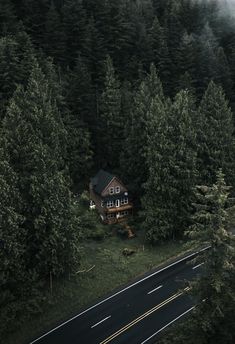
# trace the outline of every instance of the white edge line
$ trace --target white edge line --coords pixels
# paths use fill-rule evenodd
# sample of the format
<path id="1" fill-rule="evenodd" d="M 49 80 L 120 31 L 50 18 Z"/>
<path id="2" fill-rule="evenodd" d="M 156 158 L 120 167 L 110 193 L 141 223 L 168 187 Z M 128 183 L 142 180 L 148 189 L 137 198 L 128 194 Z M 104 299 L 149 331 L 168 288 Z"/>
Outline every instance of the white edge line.
<path id="1" fill-rule="evenodd" d="M 92 306 L 88 308 L 82 312 L 76 315 L 70 319 L 66 321 L 49 331 L 38 338 L 29 343 L 30 344 L 36 343 L 38 341 L 49 334 L 53 332 L 59 328 L 63 326 L 69 322 L 79 317 L 85 313 L 109 300 L 125 291 L 138 284 L 153 276 L 158 274 L 163 271 L 189 258 L 198 254 L 200 252 L 198 251 L 197 251 L 193 253 L 163 268 L 153 273 L 134 283 L 119 291 L 105 299 Z"/>
<path id="2" fill-rule="evenodd" d="M 155 336 L 166 328 L 179 319 L 186 314 L 191 311 L 196 307 L 194 306 L 192 307 L 173 320 L 160 329 L 152 335 L 142 342 L 141 343 L 141 344 L 145 344 L 146 343 Z"/>
<path id="3" fill-rule="evenodd" d="M 110 318 L 111 318 L 111 315 L 105 318 L 99 322 L 92 326 L 91 327 L 91 328 L 95 328 L 97 326 Z"/>
<path id="4" fill-rule="evenodd" d="M 212 247 L 211 246 L 211 245 L 208 246 L 200 250 L 199 252 L 202 252 Z"/>
<path id="5" fill-rule="evenodd" d="M 149 295 L 154 292 L 163 287 L 163 285 L 161 285 L 156 288 L 152 290 L 147 293 Z"/>
<path id="6" fill-rule="evenodd" d="M 204 264 L 204 262 L 202 263 L 197 265 L 192 268 L 193 270 L 198 268 L 199 267 Z"/>

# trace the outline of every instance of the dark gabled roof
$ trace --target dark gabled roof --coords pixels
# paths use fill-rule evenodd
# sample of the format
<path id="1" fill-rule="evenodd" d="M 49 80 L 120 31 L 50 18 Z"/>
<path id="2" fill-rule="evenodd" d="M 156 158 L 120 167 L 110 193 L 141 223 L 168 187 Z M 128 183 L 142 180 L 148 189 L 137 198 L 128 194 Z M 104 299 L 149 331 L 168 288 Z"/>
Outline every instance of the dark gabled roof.
<path id="1" fill-rule="evenodd" d="M 115 176 L 101 169 L 96 175 L 95 177 L 91 179 L 92 188 L 96 193 L 101 194 L 102 192 L 105 188 L 112 180 Z"/>

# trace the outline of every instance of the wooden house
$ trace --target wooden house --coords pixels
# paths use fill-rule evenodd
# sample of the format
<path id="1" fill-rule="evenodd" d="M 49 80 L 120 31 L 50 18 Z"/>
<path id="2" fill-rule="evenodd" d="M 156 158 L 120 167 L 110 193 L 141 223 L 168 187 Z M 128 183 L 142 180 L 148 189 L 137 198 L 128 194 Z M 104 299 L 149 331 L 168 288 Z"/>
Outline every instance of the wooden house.
<path id="1" fill-rule="evenodd" d="M 97 209 L 103 221 L 108 224 L 115 223 L 122 221 L 128 217 L 132 212 L 133 206 L 130 201 L 130 197 L 127 189 L 123 183 L 121 182 L 119 178 L 103 170 L 100 170 L 95 177 L 91 178 L 89 187 L 90 191 L 90 207 Z"/>

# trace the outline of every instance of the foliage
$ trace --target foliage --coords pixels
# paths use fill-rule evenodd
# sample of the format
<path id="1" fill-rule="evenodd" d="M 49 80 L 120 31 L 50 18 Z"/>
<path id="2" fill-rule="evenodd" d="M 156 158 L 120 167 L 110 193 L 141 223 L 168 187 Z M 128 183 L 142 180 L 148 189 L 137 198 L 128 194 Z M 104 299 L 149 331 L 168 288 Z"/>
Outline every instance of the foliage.
<path id="1" fill-rule="evenodd" d="M 223 89 L 212 81 L 209 85 L 202 99 L 198 110 L 197 127 L 198 169 L 200 172 L 200 182 L 206 184 L 215 182 L 215 174 L 218 169 L 222 168 L 226 175 L 227 180 L 230 185 L 234 187 L 235 185 L 233 170 L 234 158 L 235 150 L 233 133 L 234 131 L 232 113 L 224 94 Z"/>
<path id="2" fill-rule="evenodd" d="M 99 221 L 96 213 L 77 207 L 71 194 L 71 189 L 79 192 L 87 188 L 89 178 L 102 166 L 120 176 L 132 194 L 137 215 L 141 217 L 147 237 L 151 243 L 182 236 L 190 222 L 192 190 L 195 183 L 212 185 L 215 181 L 217 169 L 222 167 L 229 185 L 234 186 L 234 115 L 230 109 L 235 109 L 235 33 L 234 21 L 221 10 L 218 1 L 161 0 L 157 1 L 109 0 L 0 0 L 0 145 L 1 223 L 0 232 L 13 252 L 11 258 L 5 251 L 1 252 L 0 272 L 4 274 L 1 301 L 7 303 L 1 309 L 4 317 L 13 321 L 24 307 L 35 313 L 40 311 L 43 287 L 48 283 L 48 276 L 61 276 L 75 270 L 80 259 L 79 240 L 85 241 L 89 236 L 106 237 L 108 231 Z M 9 275 L 5 272 L 9 264 Z"/>
<path id="3" fill-rule="evenodd" d="M 199 302 L 190 318 L 181 324 L 176 326 L 167 333 L 165 337 L 160 340 L 160 344 L 167 344 L 171 343 L 180 344 L 188 343 L 193 344 L 210 344 L 214 343 L 223 344 L 232 344 L 234 341 L 234 324 L 233 320 L 234 316 L 235 292 L 234 283 L 235 265 L 235 245 L 233 236 L 228 230 L 229 214 L 228 209 L 229 203 L 229 193 L 231 187 L 226 186 L 223 173 L 220 169 L 216 175 L 216 183 L 211 186 L 200 185 L 195 188 L 195 194 L 196 200 L 194 204 L 195 212 L 192 218 L 193 223 L 188 232 L 191 238 L 198 243 L 205 244 L 205 241 L 211 247 L 196 259 L 201 262 L 203 258 L 204 266 L 203 264 L 204 272 L 198 279 L 191 283 L 191 293 Z"/>
<path id="4" fill-rule="evenodd" d="M 152 103 L 149 117 L 156 118 L 152 125 L 153 134 L 149 137 L 147 163 L 150 168 L 149 173 L 149 177 L 145 185 L 145 193 L 142 199 L 143 213 L 143 225 L 146 230 L 147 239 L 153 244 L 170 237 L 174 238 L 181 236 L 188 225 L 191 212 L 190 204 L 192 197 L 192 192 L 196 179 L 196 161 L 195 132 L 193 127 L 194 111 L 194 101 L 191 95 L 186 91 L 181 91 L 175 98 L 174 104 L 164 104 L 159 98 L 155 98 Z"/>

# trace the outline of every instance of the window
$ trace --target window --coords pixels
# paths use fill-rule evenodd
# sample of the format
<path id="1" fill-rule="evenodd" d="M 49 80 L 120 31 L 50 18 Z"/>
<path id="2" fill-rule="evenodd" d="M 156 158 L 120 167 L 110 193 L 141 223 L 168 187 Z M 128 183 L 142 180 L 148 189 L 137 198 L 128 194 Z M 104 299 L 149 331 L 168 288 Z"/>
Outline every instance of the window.
<path id="1" fill-rule="evenodd" d="M 128 198 L 126 197 L 122 199 L 121 200 L 121 205 L 129 204 L 128 203 Z"/>
<path id="2" fill-rule="evenodd" d="M 118 198 L 115 202 L 116 207 L 120 207 L 120 200 Z"/>
<path id="3" fill-rule="evenodd" d="M 110 195 L 114 194 L 114 187 L 110 187 L 109 189 L 109 193 Z"/>
<path id="4" fill-rule="evenodd" d="M 116 214 L 108 214 L 107 217 L 109 219 L 117 217 L 114 215 Z"/>
<path id="5" fill-rule="evenodd" d="M 124 211 L 120 212 L 120 217 L 122 217 L 128 215 L 128 211 Z"/>
<path id="6" fill-rule="evenodd" d="M 116 193 L 120 193 L 120 186 L 116 186 L 115 191 Z"/>
<path id="7" fill-rule="evenodd" d="M 104 207 L 104 201 L 101 201 L 101 207 Z"/>
<path id="8" fill-rule="evenodd" d="M 115 207 L 114 206 L 114 201 L 107 201 L 107 208 Z"/>

